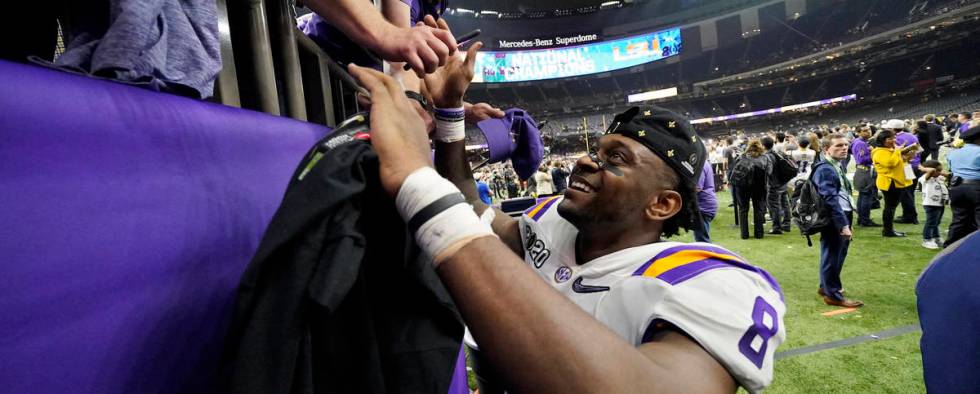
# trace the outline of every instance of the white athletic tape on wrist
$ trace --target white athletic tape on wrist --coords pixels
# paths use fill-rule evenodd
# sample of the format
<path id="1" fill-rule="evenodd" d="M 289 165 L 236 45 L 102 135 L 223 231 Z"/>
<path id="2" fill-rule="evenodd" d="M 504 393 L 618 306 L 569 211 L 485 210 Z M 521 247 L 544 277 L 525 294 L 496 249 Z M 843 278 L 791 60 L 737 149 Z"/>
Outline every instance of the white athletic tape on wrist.
<path id="1" fill-rule="evenodd" d="M 404 181 L 396 197 L 396 208 L 403 219 L 407 222 L 416 214 L 428 205 L 449 194 L 459 193 L 459 189 L 449 181 L 443 178 L 432 167 L 422 167 L 409 175 Z"/>
<path id="2" fill-rule="evenodd" d="M 447 143 L 460 141 L 465 139 L 465 124 L 463 120 L 455 121 L 447 121 L 435 119 L 435 131 L 433 134 L 433 139 Z"/>
<path id="3" fill-rule="evenodd" d="M 480 221 L 469 204 L 462 203 L 453 206 L 424 223 L 415 234 L 416 241 L 423 251 L 432 258 L 435 267 L 471 241 L 481 237 L 494 236 L 492 229 L 489 225 Z"/>
<path id="4" fill-rule="evenodd" d="M 469 242 L 477 238 L 494 235 L 489 223 L 484 223 L 476 215 L 469 204 L 460 201 L 420 224 L 414 235 L 417 243 L 428 256 L 432 257 L 436 265 Z M 407 176 L 396 197 L 396 206 L 399 213 L 406 222 L 412 222 L 413 218 L 427 207 L 448 195 L 459 194 L 459 190 L 450 182 L 442 177 L 432 168 L 424 167 Z"/>
<path id="5" fill-rule="evenodd" d="M 465 139 L 465 111 L 463 107 L 457 108 L 435 108 L 434 112 L 435 124 L 435 131 L 433 135 L 433 139 L 444 142 L 455 142 Z"/>

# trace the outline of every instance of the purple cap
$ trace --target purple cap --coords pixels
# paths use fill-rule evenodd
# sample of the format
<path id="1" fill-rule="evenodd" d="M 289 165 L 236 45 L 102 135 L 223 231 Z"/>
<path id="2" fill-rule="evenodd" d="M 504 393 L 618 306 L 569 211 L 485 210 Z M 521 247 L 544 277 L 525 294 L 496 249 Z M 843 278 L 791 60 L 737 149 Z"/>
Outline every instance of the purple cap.
<path id="1" fill-rule="evenodd" d="M 502 161 L 510 157 L 516 173 L 522 179 L 526 179 L 533 175 L 539 166 L 544 155 L 544 147 L 537 124 L 529 114 L 520 108 L 512 108 L 505 111 L 504 119 L 489 119 L 479 122 L 477 125 L 486 138 L 490 155 L 490 162 L 493 163 Z"/>
<path id="2" fill-rule="evenodd" d="M 510 122 L 503 119 L 490 118 L 477 123 L 477 126 L 483 134 L 485 138 L 489 152 L 489 163 L 495 163 L 507 160 L 511 155 L 516 147 L 515 137 L 511 133 Z"/>

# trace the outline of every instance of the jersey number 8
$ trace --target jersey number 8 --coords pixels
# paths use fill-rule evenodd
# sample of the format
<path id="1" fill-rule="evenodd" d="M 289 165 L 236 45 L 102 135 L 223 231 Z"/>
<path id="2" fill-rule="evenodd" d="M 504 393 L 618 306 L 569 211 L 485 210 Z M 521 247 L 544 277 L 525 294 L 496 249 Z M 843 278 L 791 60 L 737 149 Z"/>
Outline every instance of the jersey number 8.
<path id="1" fill-rule="evenodd" d="M 776 310 L 761 297 L 756 297 L 755 304 L 752 313 L 752 319 L 753 323 L 744 334 L 739 342 L 739 350 L 744 355 L 755 365 L 761 369 L 768 346 L 768 340 L 777 334 L 779 329 Z M 752 345 L 757 336 L 762 340 L 758 350 L 755 350 Z M 766 327 L 764 318 L 767 313 L 771 319 L 771 327 Z"/>

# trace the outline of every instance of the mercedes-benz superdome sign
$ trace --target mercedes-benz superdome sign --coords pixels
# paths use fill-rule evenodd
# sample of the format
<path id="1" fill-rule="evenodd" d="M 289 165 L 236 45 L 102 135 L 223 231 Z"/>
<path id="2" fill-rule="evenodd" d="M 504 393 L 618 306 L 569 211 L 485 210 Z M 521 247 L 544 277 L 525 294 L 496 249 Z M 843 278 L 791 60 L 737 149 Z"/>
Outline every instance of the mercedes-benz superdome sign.
<path id="1" fill-rule="evenodd" d="M 682 47 L 679 27 L 666 30 L 597 43 L 557 48 L 521 51 L 482 51 L 477 53 L 474 82 L 481 83 L 516 82 L 569 77 L 622 69 L 677 55 Z"/>

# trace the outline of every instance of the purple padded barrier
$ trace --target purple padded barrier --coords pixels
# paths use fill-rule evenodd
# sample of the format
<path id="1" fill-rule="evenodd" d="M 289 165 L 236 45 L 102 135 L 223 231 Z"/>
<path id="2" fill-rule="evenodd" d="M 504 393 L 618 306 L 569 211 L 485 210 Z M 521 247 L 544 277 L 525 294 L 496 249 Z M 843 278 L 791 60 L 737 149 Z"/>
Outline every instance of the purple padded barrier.
<path id="1" fill-rule="evenodd" d="M 236 286 L 282 196 L 295 165 L 311 144 L 328 132 L 325 127 L 45 69 L 0 61 L 0 382 L 3 393 L 213 393 L 214 373 Z"/>

